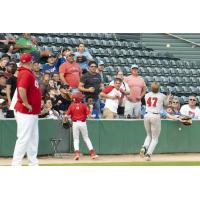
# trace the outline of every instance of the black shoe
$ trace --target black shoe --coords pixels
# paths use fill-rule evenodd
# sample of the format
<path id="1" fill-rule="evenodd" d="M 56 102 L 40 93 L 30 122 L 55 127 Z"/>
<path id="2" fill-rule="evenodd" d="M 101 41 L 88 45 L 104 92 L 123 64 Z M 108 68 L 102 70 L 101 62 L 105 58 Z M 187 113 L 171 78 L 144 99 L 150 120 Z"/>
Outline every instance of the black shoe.
<path id="1" fill-rule="evenodd" d="M 142 147 L 140 151 L 140 157 L 142 157 L 142 159 L 145 155 L 147 151 L 146 147 Z"/>

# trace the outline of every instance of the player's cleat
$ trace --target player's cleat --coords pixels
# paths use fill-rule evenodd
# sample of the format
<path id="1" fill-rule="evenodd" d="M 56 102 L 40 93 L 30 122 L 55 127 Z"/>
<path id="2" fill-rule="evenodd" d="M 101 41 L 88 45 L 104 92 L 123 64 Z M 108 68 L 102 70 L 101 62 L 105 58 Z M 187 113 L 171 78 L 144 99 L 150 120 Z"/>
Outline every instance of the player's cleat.
<path id="1" fill-rule="evenodd" d="M 145 156 L 145 160 L 147 161 L 151 161 L 151 155 L 147 154 Z"/>
<path id="2" fill-rule="evenodd" d="M 80 151 L 75 151 L 75 158 L 73 159 L 78 160 L 79 160 L 80 156 Z"/>
<path id="3" fill-rule="evenodd" d="M 90 150 L 90 156 L 93 160 L 94 159 L 98 158 L 98 154 L 97 156 L 95 152 L 92 148 L 92 150 Z"/>
<path id="4" fill-rule="evenodd" d="M 147 151 L 145 147 L 142 147 L 140 151 L 140 157 L 144 158 L 143 157 L 145 156 L 146 152 Z"/>

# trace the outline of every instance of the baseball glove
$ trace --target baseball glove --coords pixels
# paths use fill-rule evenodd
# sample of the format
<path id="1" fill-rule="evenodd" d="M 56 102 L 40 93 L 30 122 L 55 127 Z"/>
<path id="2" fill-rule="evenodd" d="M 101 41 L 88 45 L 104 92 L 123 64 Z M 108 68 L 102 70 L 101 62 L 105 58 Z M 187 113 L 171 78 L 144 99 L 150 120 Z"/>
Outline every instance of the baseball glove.
<path id="1" fill-rule="evenodd" d="M 70 121 L 68 120 L 64 122 L 63 122 L 62 126 L 64 127 L 62 128 L 69 129 L 71 126 L 72 128 L 72 125 Z"/>
<path id="2" fill-rule="evenodd" d="M 192 118 L 188 116 L 182 116 L 184 115 L 180 116 L 179 115 L 180 122 L 187 126 L 190 125 L 192 125 Z"/>

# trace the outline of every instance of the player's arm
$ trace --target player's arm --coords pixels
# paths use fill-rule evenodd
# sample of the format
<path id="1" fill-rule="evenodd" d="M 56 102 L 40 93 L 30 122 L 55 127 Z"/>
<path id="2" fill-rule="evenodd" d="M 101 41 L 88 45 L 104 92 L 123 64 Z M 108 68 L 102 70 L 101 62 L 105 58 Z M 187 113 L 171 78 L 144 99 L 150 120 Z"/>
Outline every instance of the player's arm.
<path id="1" fill-rule="evenodd" d="M 19 87 L 18 90 L 20 96 L 23 102 L 23 104 L 29 111 L 30 113 L 32 111 L 32 107 L 28 102 L 27 96 L 27 92 L 26 89 L 22 88 L 24 87 Z"/>

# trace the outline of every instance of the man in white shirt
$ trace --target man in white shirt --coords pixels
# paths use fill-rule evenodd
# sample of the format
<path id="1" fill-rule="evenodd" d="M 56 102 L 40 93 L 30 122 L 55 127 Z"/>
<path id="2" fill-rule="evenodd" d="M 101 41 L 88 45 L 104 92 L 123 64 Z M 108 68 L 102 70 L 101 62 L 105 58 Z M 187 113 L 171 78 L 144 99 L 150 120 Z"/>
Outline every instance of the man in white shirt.
<path id="1" fill-rule="evenodd" d="M 197 100 L 196 96 L 192 95 L 193 96 L 189 96 L 189 100 L 188 104 L 182 106 L 180 110 L 181 115 L 189 116 L 190 117 L 194 119 L 200 119 L 200 111 L 199 107 L 196 106 Z"/>
<path id="2" fill-rule="evenodd" d="M 106 119 L 114 119 L 118 117 L 117 114 L 118 105 L 121 103 L 124 91 L 121 89 L 120 89 L 122 82 L 123 81 L 119 78 L 116 78 L 114 81 L 114 86 L 110 85 L 104 89 L 102 91 L 100 94 L 101 97 L 106 99 L 105 104 L 104 110 L 103 113 L 103 118 Z"/>

